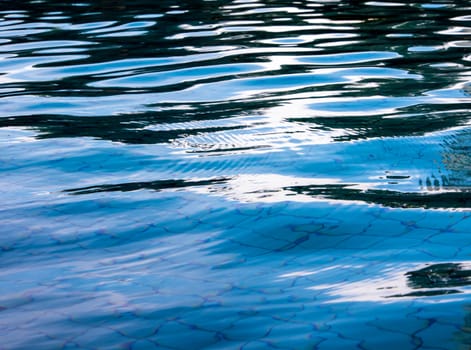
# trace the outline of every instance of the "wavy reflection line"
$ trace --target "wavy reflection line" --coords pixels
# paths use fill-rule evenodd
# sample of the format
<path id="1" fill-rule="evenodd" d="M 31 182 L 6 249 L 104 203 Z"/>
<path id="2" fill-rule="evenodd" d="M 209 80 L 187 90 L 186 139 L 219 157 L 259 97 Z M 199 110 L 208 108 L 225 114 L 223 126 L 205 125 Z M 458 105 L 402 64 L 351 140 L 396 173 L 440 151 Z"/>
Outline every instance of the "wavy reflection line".
<path id="1" fill-rule="evenodd" d="M 167 189 L 174 189 L 199 186 L 206 186 L 226 183 L 230 178 L 223 178 L 206 179 L 202 180 L 186 180 L 180 179 L 176 180 L 172 179 L 166 180 L 160 180 L 144 182 L 134 182 L 115 184 L 108 184 L 69 189 L 64 190 L 62 191 L 73 195 L 79 195 L 106 192 L 129 192 L 143 190 L 161 191 Z"/>
<path id="2" fill-rule="evenodd" d="M 460 188 L 455 191 L 434 193 L 432 192 L 403 192 L 375 189 L 369 189 L 365 190 L 354 188 L 355 184 L 333 184 L 329 185 L 293 186 L 284 188 L 284 190 L 292 191 L 296 193 L 310 196 L 314 198 L 362 202 L 395 208 L 420 208 L 429 209 L 452 208 L 456 209 L 465 208 L 471 208 L 471 188 Z"/>
<path id="3" fill-rule="evenodd" d="M 286 48 L 274 47 L 272 48 L 246 49 L 238 49 L 221 52 L 202 53 L 182 56 L 173 56 L 161 57 L 124 59 L 81 64 L 41 67 L 37 67 L 39 64 L 52 63 L 47 61 L 45 62 L 39 61 L 51 59 L 47 57 L 33 57 L 5 59 L 2 64 L 2 68 L 6 63 L 15 65 L 15 71 L 9 70 L 7 76 L 11 80 L 18 82 L 62 80 L 62 79 L 80 76 L 88 76 L 121 73 L 131 73 L 136 70 L 151 69 L 155 69 L 158 67 L 167 67 L 176 65 L 195 64 L 199 62 L 205 62 L 221 60 L 225 58 L 244 56 L 267 53 L 273 54 L 275 53 L 310 52 L 317 51 L 313 48 Z M 25 64 L 21 60 L 28 60 Z"/>

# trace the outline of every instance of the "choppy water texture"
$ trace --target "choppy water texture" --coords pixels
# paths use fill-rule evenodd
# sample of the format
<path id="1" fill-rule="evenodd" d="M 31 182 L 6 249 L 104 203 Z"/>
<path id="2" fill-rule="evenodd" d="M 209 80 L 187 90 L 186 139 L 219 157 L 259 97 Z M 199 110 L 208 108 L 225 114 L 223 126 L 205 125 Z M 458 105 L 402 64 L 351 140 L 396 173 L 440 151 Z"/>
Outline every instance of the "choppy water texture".
<path id="1" fill-rule="evenodd" d="M 436 0 L 412 2 L 345 1 L 203 0 L 110 0 L 73 2 L 50 0 L 16 1 L 4 0 L 0 2 L 0 257 L 0 349 L 436 349 L 468 349 L 471 345 L 471 217 L 471 141 L 470 116 L 471 9 L 469 1 Z"/>

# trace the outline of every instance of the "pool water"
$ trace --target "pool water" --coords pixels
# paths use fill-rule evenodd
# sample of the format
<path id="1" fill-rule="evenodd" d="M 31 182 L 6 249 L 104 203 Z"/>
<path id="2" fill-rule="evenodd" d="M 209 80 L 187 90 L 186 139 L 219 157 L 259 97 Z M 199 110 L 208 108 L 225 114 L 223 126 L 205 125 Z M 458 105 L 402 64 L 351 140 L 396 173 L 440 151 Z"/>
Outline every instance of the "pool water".
<path id="1" fill-rule="evenodd" d="M 257 0 L 84 0 L 76 3 L 52 0 L 0 1 L 0 349 L 430 349 L 469 349 L 471 345 L 471 9 L 469 1 L 435 0 L 409 2 L 336 0 L 291 1 Z"/>

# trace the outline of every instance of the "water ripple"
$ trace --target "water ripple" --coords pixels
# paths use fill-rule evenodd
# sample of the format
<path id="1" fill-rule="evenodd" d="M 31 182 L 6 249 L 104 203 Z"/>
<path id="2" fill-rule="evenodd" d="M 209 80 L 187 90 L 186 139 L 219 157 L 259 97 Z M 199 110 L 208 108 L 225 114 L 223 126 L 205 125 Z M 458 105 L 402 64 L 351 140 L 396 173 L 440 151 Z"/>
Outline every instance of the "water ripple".
<path id="1" fill-rule="evenodd" d="M 468 327 L 470 194 L 471 18 L 467 1 L 356 1 L 180 0 L 20 1 L 4 0 L 0 4 L 0 181 L 1 207 L 0 331 L 5 349 L 123 348 L 144 349 L 260 348 L 417 349 L 469 347 Z"/>

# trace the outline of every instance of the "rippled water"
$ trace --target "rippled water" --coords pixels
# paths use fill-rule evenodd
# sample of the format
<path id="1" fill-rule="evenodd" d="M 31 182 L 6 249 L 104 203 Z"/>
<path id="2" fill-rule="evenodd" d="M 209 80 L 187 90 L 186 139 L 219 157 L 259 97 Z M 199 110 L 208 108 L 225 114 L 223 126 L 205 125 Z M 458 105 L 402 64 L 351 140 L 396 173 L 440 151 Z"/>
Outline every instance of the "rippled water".
<path id="1" fill-rule="evenodd" d="M 468 349 L 471 345 L 471 246 L 471 118 L 471 4 L 467 1 L 436 0 L 409 2 L 374 1 L 174 0 L 113 0 L 66 2 L 53 0 L 5 1 L 0 1 L 0 249 L 0 349 L 268 349 Z"/>

